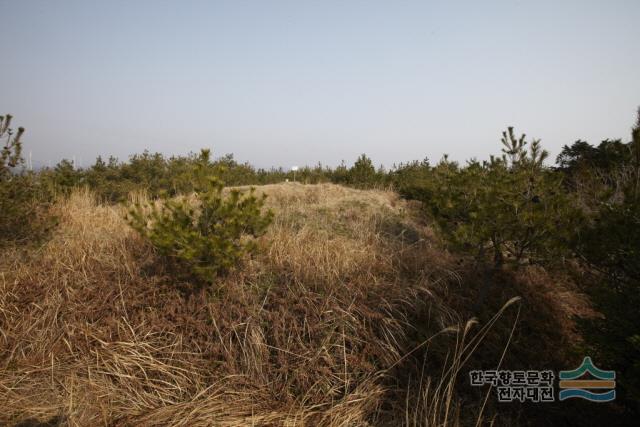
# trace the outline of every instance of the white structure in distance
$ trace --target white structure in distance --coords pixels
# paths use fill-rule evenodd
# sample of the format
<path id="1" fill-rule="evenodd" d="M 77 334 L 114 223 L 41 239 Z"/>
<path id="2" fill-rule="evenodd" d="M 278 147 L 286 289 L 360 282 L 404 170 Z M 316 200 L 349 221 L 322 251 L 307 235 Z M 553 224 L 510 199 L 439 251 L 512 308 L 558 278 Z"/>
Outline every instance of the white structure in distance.
<path id="1" fill-rule="evenodd" d="M 296 171 L 298 171 L 298 166 L 292 166 L 291 169 L 292 172 L 293 170 L 293 182 L 296 182 Z"/>

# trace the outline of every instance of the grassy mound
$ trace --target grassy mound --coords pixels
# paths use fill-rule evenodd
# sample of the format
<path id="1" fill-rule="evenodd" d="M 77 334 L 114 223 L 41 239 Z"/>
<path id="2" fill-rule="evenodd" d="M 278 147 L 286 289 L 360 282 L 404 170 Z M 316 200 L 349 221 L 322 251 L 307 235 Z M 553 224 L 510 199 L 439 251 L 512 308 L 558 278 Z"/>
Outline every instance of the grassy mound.
<path id="1" fill-rule="evenodd" d="M 210 291 L 193 291 L 173 282 L 153 252 L 126 224 L 124 208 L 100 205 L 88 191 L 78 191 L 54 207 L 61 224 L 47 245 L 28 254 L 16 249 L 3 253 L 0 293 L 0 423 L 48 422 L 75 425 L 207 426 L 212 425 L 457 425 L 463 418 L 475 420 L 479 412 L 472 404 L 464 416 L 459 415 L 460 400 L 454 389 L 462 364 L 491 324 L 489 320 L 475 336 L 452 307 L 446 284 L 459 281 L 455 260 L 439 249 L 428 227 L 416 219 L 415 207 L 391 192 L 354 190 L 330 184 L 304 186 L 292 183 L 259 187 L 276 215 L 269 232 L 261 238 L 259 255 L 216 283 Z"/>
<path id="2" fill-rule="evenodd" d="M 428 229 L 412 219 L 410 206 L 391 192 L 360 191 L 333 185 L 306 186 L 291 184 L 261 187 L 277 217 L 268 234 L 260 240 L 261 254 L 218 282 L 210 292 L 182 292 L 160 268 L 153 252 L 125 223 L 123 208 L 99 205 L 89 192 L 77 192 L 54 208 L 61 224 L 48 245 L 27 256 L 18 252 L 4 253 L 0 289 L 0 342 L 0 398 L 3 407 L 0 422 L 14 423 L 26 420 L 58 420 L 74 425 L 223 425 L 258 424 L 363 425 L 380 422 L 418 422 L 427 410 L 405 411 L 411 397 L 396 376 L 398 369 L 407 369 L 404 356 L 414 347 L 416 334 L 436 333 L 459 322 L 436 298 L 435 284 L 448 275 L 445 265 L 433 256 Z M 434 421 L 453 416 L 451 396 L 443 389 L 433 391 L 423 403 Z M 442 380 L 424 378 L 423 389 Z M 429 320 L 416 329 L 415 319 Z"/>

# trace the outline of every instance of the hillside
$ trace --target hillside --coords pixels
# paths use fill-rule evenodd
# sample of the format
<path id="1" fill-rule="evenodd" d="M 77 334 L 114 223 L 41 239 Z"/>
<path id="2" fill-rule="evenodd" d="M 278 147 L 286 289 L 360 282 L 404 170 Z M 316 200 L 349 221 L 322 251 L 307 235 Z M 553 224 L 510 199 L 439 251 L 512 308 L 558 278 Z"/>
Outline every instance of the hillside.
<path id="1" fill-rule="evenodd" d="M 304 186 L 293 183 L 260 187 L 276 215 L 270 231 L 261 240 L 262 253 L 216 284 L 214 295 L 177 289 L 156 261 L 152 250 L 126 225 L 123 207 L 100 206 L 87 191 L 79 191 L 54 206 L 60 224 L 45 247 L 24 257 L 18 250 L 5 255 L 0 293 L 2 370 L 0 400 L 4 402 L 0 422 L 66 420 L 71 425 L 223 425 L 254 424 L 365 425 L 375 419 L 401 417 L 421 424 L 422 411 L 405 415 L 407 373 L 394 378 L 417 337 L 455 325 L 458 320 L 436 297 L 435 288 L 451 274 L 442 256 L 433 252 L 429 229 L 415 221 L 411 206 L 391 192 L 356 190 L 330 184 Z M 435 390 L 422 405 L 431 405 L 428 416 L 439 423 L 452 414 L 446 390 Z M 429 322 L 416 327 L 414 319 L 427 317 Z"/>

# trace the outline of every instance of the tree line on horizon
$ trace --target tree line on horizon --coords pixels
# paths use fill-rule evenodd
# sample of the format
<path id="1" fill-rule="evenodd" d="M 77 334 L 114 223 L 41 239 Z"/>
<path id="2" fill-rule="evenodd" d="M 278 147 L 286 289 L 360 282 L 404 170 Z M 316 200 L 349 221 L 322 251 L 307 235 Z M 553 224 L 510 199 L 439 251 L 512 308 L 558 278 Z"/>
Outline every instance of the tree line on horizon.
<path id="1" fill-rule="evenodd" d="M 98 156 L 93 164 L 87 167 L 77 167 L 71 159 L 63 159 L 53 167 L 43 167 L 31 172 L 25 169 L 23 160 L 6 169 L 16 174 L 36 176 L 47 185 L 55 194 L 64 193 L 77 186 L 87 186 L 106 202 L 124 202 L 130 192 L 144 190 L 151 197 L 158 197 L 166 193 L 173 195 L 191 192 L 195 189 L 190 178 L 194 168 L 202 162 L 204 151 L 208 160 L 205 166 L 211 174 L 220 178 L 226 186 L 263 185 L 295 180 L 303 184 L 333 183 L 365 189 L 374 188 L 384 189 L 391 188 L 403 192 L 410 198 L 414 189 L 420 187 L 419 183 L 431 177 L 432 172 L 443 165 L 462 170 L 481 163 L 474 159 L 463 164 L 453 161 L 446 154 L 433 166 L 428 158 L 395 164 L 388 169 L 381 165 L 376 167 L 371 159 L 363 152 L 350 167 L 344 160 L 336 168 L 320 164 L 301 167 L 295 172 L 279 167 L 257 168 L 246 162 L 238 162 L 230 152 L 213 160 L 209 149 L 205 149 L 199 153 L 177 156 L 167 156 L 159 152 L 154 153 L 146 150 L 139 154 L 132 154 L 126 162 L 112 156 L 105 160 L 102 156 Z M 565 145 L 556 159 L 555 165 L 546 168 L 562 173 L 566 178 L 575 174 L 586 163 L 598 170 L 609 170 L 616 165 L 628 162 L 631 151 L 631 142 L 624 142 L 620 139 L 607 139 L 595 146 L 585 141 L 579 140 L 570 145 Z M 547 160 L 549 154 L 545 151 L 543 160 Z M 489 161 L 494 161 L 495 157 L 491 156 Z"/>

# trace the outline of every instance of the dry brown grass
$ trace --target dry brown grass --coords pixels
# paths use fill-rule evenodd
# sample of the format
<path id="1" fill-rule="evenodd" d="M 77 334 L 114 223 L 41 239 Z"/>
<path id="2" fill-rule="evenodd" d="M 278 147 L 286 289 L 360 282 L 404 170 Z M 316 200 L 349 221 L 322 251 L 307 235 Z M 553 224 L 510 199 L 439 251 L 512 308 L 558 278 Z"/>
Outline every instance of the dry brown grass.
<path id="1" fill-rule="evenodd" d="M 316 185 L 285 184 L 260 187 L 258 191 L 268 194 L 268 206 L 276 212 L 274 223 L 260 242 L 260 254 L 217 283 L 211 292 L 181 293 L 159 265 L 154 253 L 126 224 L 123 208 L 98 205 L 88 191 L 77 192 L 54 207 L 61 223 L 50 242 L 26 256 L 18 249 L 2 254 L 0 285 L 0 424 L 52 419 L 69 426 L 109 425 L 182 426 L 235 425 L 456 425 L 460 420 L 453 386 L 457 375 L 475 340 L 463 322 L 437 298 L 443 283 L 451 280 L 450 260 L 435 248 L 428 228 L 414 220 L 411 206 L 391 192 L 354 190 L 330 184 Z M 438 369 L 416 371 L 415 356 L 446 335 L 450 351 L 434 352 L 429 364 L 442 362 Z"/>

